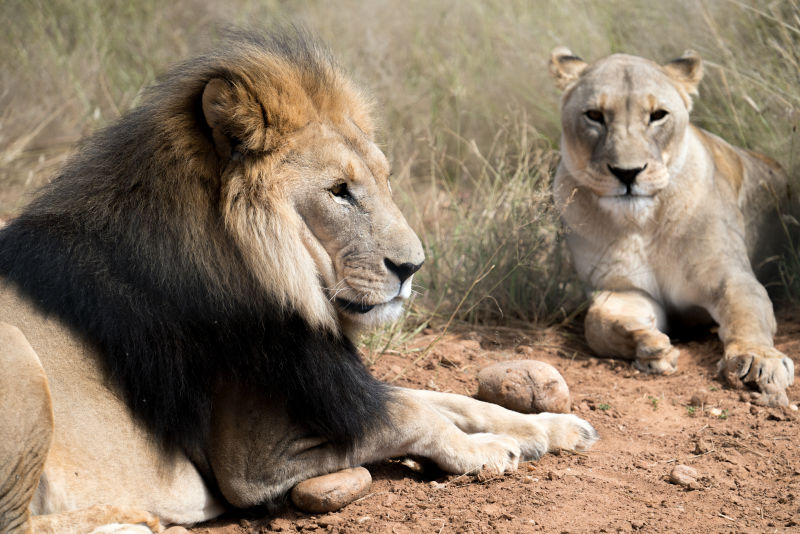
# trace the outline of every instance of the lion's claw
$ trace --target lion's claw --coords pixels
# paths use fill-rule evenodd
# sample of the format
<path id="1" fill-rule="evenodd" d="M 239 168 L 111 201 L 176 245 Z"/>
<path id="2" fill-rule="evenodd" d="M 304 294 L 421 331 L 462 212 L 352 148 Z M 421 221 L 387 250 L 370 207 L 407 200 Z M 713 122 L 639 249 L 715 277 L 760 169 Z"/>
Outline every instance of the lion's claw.
<path id="1" fill-rule="evenodd" d="M 765 406 L 788 406 L 788 397 L 785 390 L 794 382 L 794 364 L 792 360 L 777 350 L 771 347 L 752 347 L 744 348 L 737 346 L 727 347 L 725 357 L 719 362 L 718 371 L 728 383 L 735 387 L 740 387 L 745 384 L 753 384 L 759 389 L 755 392 L 751 395 L 753 403 Z"/>
<path id="2" fill-rule="evenodd" d="M 664 336 L 667 340 L 666 345 L 662 344 L 655 345 L 645 344 L 641 342 L 637 345 L 636 357 L 632 365 L 639 371 L 650 374 L 673 374 L 677 369 L 677 365 L 680 351 L 669 344 L 669 340 Z"/>

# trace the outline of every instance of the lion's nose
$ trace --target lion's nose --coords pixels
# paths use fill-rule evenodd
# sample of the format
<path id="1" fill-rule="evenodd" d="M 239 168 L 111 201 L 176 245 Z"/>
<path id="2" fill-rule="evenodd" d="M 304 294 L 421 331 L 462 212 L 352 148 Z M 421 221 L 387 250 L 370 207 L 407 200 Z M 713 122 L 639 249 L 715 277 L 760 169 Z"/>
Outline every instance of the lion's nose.
<path id="1" fill-rule="evenodd" d="M 621 182 L 625 185 L 628 186 L 632 185 L 635 181 L 637 176 L 647 168 L 647 164 L 641 167 L 631 168 L 626 168 L 614 167 L 609 164 L 608 167 L 609 171 Z"/>
<path id="2" fill-rule="evenodd" d="M 401 284 L 412 275 L 419 270 L 423 262 L 416 264 L 408 262 L 399 264 L 399 265 L 387 258 L 385 258 L 384 263 L 388 270 L 398 276 Z"/>

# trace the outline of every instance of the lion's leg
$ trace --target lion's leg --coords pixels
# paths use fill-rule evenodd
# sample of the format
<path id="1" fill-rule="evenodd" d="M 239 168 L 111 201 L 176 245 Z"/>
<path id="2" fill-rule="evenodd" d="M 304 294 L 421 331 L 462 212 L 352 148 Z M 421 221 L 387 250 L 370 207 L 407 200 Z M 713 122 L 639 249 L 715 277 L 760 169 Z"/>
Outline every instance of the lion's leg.
<path id="1" fill-rule="evenodd" d="M 20 330 L 6 323 L 0 323 L 0 532 L 7 533 L 31 532 L 29 505 L 39 481 L 53 436 L 53 415 L 50 393 L 45 373 L 36 354 Z"/>
<path id="2" fill-rule="evenodd" d="M 661 331 L 665 326 L 665 315 L 660 305 L 644 293 L 639 291 L 600 291 L 595 294 L 585 320 L 585 333 L 588 344 L 597 355 L 605 357 L 619 357 L 632 360 L 635 367 L 644 372 L 660 374 L 668 374 L 676 371 L 679 352 L 670 342 L 669 337 Z"/>
<path id="3" fill-rule="evenodd" d="M 597 433 L 591 425 L 571 414 L 524 414 L 458 394 L 405 389 L 405 394 L 416 399 L 434 409 L 467 434 L 486 433 L 511 436 L 519 442 L 523 459 L 537 459 L 546 452 L 564 449 L 579 450 L 589 448 L 597 439 Z"/>
<path id="4" fill-rule="evenodd" d="M 765 405 L 780 406 L 789 404 L 785 389 L 794 382 L 794 365 L 791 359 L 773 347 L 773 337 L 776 327 L 773 309 L 766 291 L 753 275 L 744 274 L 724 282 L 710 311 L 719 324 L 719 335 L 725 346 L 725 353 L 719 364 L 719 372 L 732 384 L 751 383 L 756 385 L 760 391 L 753 395 L 754 402 Z"/>
<path id="5" fill-rule="evenodd" d="M 32 518 L 33 531 L 37 534 L 65 534 L 70 533 L 81 534 L 85 533 L 100 534 L 142 534 L 161 533 L 163 529 L 158 518 L 148 512 L 133 508 L 107 505 L 99 505 L 88 508 L 44 516 L 36 516 Z"/>
<path id="6" fill-rule="evenodd" d="M 429 458 L 446 471 L 454 473 L 471 473 L 486 467 L 499 472 L 515 469 L 522 455 L 533 458 L 556 448 L 586 448 L 596 439 L 596 434 L 589 424 L 571 415 L 540 414 L 527 416 L 509 411 L 497 406 L 452 394 L 433 393 L 396 388 L 389 403 L 390 423 L 378 426 L 348 452 L 310 435 L 297 425 L 290 424 L 284 413 L 273 411 L 261 400 L 251 399 L 247 406 L 239 396 L 237 403 L 222 399 L 217 403 L 211 450 L 211 462 L 222 493 L 232 504 L 242 507 L 275 502 L 298 482 L 324 474 L 396 456 L 417 455 Z"/>

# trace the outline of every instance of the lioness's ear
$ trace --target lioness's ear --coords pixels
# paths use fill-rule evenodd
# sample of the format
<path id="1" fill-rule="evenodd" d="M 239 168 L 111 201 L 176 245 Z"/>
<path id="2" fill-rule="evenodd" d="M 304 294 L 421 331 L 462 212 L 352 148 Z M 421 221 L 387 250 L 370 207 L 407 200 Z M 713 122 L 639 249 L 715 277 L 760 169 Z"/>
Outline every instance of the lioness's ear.
<path id="1" fill-rule="evenodd" d="M 664 65 L 663 69 L 667 75 L 682 85 L 688 95 L 698 95 L 697 89 L 703 75 L 703 68 L 701 56 L 692 50 L 686 50 L 682 56 L 671 61 Z"/>
<path id="2" fill-rule="evenodd" d="M 257 100 L 250 95 L 245 87 L 220 78 L 213 78 L 206 84 L 202 96 L 202 109 L 206 122 L 212 131 L 213 139 L 218 154 L 222 157 L 235 159 L 244 150 L 263 149 L 267 134 L 264 114 Z"/>
<path id="3" fill-rule="evenodd" d="M 556 84 L 559 89 L 564 90 L 576 81 L 587 65 L 581 58 L 575 55 L 566 47 L 560 46 L 552 50 L 549 65 L 549 71 L 555 80 Z"/>

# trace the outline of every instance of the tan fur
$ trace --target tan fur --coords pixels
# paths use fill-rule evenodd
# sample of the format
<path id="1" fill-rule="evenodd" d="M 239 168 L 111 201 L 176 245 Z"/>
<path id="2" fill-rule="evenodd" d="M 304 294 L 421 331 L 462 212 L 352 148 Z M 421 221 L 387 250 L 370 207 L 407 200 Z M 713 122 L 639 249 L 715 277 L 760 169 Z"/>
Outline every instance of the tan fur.
<path id="1" fill-rule="evenodd" d="M 565 48 L 554 49 L 550 67 L 558 86 L 566 90 L 562 98 L 562 160 L 554 179 L 554 194 L 568 232 L 568 242 L 577 270 L 593 298 L 585 323 L 587 341 L 597 354 L 632 359 L 636 367 L 646 372 L 669 373 L 676 369 L 678 353 L 665 334 L 669 314 L 687 321 L 714 319 L 726 351 L 719 365 L 720 373 L 732 383 L 748 382 L 759 388 L 753 399 L 761 404 L 784 405 L 788 402 L 785 390 L 794 381 L 793 361 L 772 347 L 775 321 L 770 300 L 752 268 L 774 251 L 781 234 L 774 214 L 788 202 L 786 177 L 776 164 L 764 156 L 732 146 L 720 138 L 688 123 L 692 99 L 702 76 L 702 59 L 691 51 L 663 66 L 639 57 L 616 54 L 588 65 Z"/>
<path id="2" fill-rule="evenodd" d="M 3 532 L 29 532 L 28 509 L 38 516 L 32 524 L 43 531 L 87 531 L 109 522 L 139 524 L 103 527 L 107 530 L 161 529 L 161 524 L 189 524 L 213 518 L 229 506 L 250 506 L 276 501 L 298 482 L 318 475 L 393 456 L 413 454 L 429 457 L 448 472 L 475 472 L 485 466 L 500 471 L 516 468 L 520 458 L 536 458 L 549 450 L 586 448 L 598 438 L 591 425 L 571 415 L 523 415 L 458 395 L 391 388 L 387 421 L 374 423 L 374 429 L 347 451 L 310 434 L 302 422 L 290 420 L 285 407 L 245 383 L 227 383 L 214 392 L 211 433 L 203 449 L 167 454 L 135 419 L 99 363 L 95 346 L 54 317 L 45 315 L 11 283 L 0 280 L 0 339 L 11 339 L 0 344 L 0 485 L 0 517 L 14 519 L 0 526 Z M 402 282 L 385 261 L 418 266 L 424 257 L 421 244 L 390 197 L 388 161 L 374 143 L 368 102 L 337 70 L 324 85 L 307 79 L 310 71 L 244 45 L 235 58 L 225 61 L 226 76 L 186 79 L 181 93 L 161 95 L 176 111 L 156 118 L 160 176 L 173 181 L 160 194 L 173 199 L 179 216 L 163 231 L 183 232 L 197 263 L 234 291 L 250 273 L 313 326 L 352 336 L 361 327 L 396 318 L 411 290 L 411 276 Z M 231 270 L 208 250 L 215 244 L 244 261 Z M 376 306 L 366 313 L 357 313 L 336 303 L 341 299 Z M 195 102 L 199 102 L 211 135 L 197 128 Z M 357 201 L 359 211 L 341 194 L 343 183 Z M 231 236 L 235 247 L 224 249 L 223 232 Z M 79 209 L 108 210 L 114 204 Z M 58 202 L 81 203 L 80 197 Z"/>
<path id="3" fill-rule="evenodd" d="M 718 137 L 711 134 L 699 128 L 692 126 L 693 131 L 701 141 L 712 158 L 718 176 L 729 183 L 732 188 L 735 195 L 738 196 L 744 181 L 744 166 L 741 159 L 733 147 Z M 766 160 L 766 157 L 754 152 L 749 153 L 756 158 L 763 158 L 762 161 Z"/>

